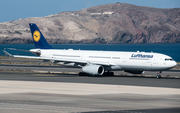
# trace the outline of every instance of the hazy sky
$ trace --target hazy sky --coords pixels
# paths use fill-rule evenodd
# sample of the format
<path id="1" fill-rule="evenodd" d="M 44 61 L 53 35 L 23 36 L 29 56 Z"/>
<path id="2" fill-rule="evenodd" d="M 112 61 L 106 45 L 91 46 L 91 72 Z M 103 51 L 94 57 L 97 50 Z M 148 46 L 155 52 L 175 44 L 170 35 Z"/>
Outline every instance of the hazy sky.
<path id="1" fill-rule="evenodd" d="M 56 14 L 60 12 L 67 11 L 74 11 L 93 6 L 101 5 L 105 4 L 116 3 L 116 2 L 133 4 L 136 5 L 140 6 L 144 6 L 160 8 L 180 8 L 180 0 L 1 0 L 0 5 L 0 23 L 8 21 L 17 20 L 20 18 L 37 17 L 48 16 L 46 15 Z"/>

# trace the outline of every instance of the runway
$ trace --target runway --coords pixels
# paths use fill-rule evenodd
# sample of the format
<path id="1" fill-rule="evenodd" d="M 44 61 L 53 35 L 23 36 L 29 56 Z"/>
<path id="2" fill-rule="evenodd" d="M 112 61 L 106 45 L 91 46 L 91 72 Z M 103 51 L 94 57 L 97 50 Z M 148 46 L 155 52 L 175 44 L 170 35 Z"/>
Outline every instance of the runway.
<path id="1" fill-rule="evenodd" d="M 100 77 L 85 76 L 81 77 L 77 74 L 82 70 L 78 68 L 66 68 L 61 66 L 41 65 L 29 65 L 23 64 L 0 64 L 0 109 L 1 113 L 15 113 L 13 112 L 22 113 L 32 113 L 36 112 L 41 113 L 96 113 L 162 113 L 180 113 L 180 70 L 174 70 L 164 71 L 161 79 L 155 79 L 156 72 L 147 72 L 143 75 L 134 75 L 126 73 L 122 71 L 115 71 L 116 76 L 112 77 Z M 39 63 L 39 60 L 34 62 Z"/>
<path id="2" fill-rule="evenodd" d="M 50 74 L 38 73 L 20 73 L 4 72 L 0 72 L 0 109 L 1 113 L 12 113 L 16 112 L 21 113 L 32 113 L 36 112 L 41 113 L 41 112 L 52 113 L 77 113 L 75 112 L 82 113 L 125 113 L 157 113 L 161 112 L 166 113 L 176 113 L 180 112 L 180 79 L 170 78 L 157 79 L 149 77 L 124 77 L 120 76 L 110 77 L 80 77 L 76 74 L 56 74 L 48 73 Z"/>
<path id="3" fill-rule="evenodd" d="M 1 70 L 16 71 L 26 71 L 26 70 L 35 72 L 52 73 L 66 73 L 77 74 L 82 71 L 80 68 L 73 68 L 60 66 L 44 65 L 34 65 L 18 64 L 0 64 L 0 68 Z M 153 71 L 145 71 L 145 73 L 143 74 L 139 74 L 141 75 L 127 73 L 123 71 L 114 71 L 115 75 L 130 76 L 135 76 L 152 77 L 156 77 L 157 72 Z M 180 70 L 175 69 L 171 70 L 163 71 L 161 75 L 163 76 L 161 77 L 168 78 L 180 78 Z"/>
<path id="4" fill-rule="evenodd" d="M 172 78 L 167 78 L 157 79 L 153 77 L 126 77 L 122 76 L 106 77 L 90 77 L 86 76 L 82 77 L 78 76 L 78 74 L 65 74 L 53 73 L 55 74 L 49 73 L 50 74 L 46 73 L 21 73 L 13 72 L 15 73 L 9 72 L 1 72 L 0 75 L 0 80 L 6 80 L 25 81 L 32 81 L 51 82 L 55 82 L 80 83 L 99 84 L 119 85 L 125 85 L 138 86 L 157 87 L 177 88 L 180 88 L 180 79 Z"/>

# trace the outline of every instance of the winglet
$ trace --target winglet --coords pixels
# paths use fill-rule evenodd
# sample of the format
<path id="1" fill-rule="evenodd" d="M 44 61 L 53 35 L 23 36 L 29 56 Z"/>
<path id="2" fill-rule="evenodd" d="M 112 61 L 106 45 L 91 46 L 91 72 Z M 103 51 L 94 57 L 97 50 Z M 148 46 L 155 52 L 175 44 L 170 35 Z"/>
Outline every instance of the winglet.
<path id="1" fill-rule="evenodd" d="M 12 58 L 13 55 L 4 50 L 2 51 L 6 54 L 5 55 L 11 56 Z"/>
<path id="2" fill-rule="evenodd" d="M 48 43 L 39 29 L 36 24 L 33 23 L 29 23 L 29 28 L 30 26 L 32 36 L 34 43 L 36 49 L 55 49 L 53 47 L 48 44 Z"/>

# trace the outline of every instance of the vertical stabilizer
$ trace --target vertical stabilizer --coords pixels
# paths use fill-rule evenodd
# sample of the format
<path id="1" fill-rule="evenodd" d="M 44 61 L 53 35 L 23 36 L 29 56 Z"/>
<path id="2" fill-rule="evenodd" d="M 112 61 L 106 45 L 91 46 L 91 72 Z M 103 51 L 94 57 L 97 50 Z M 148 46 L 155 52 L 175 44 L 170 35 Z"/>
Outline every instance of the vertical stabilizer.
<path id="1" fill-rule="evenodd" d="M 29 24 L 31 31 L 32 37 L 34 42 L 35 48 L 40 49 L 53 49 L 53 47 L 48 44 L 48 43 L 39 29 L 36 24 L 32 23 L 29 23 Z"/>

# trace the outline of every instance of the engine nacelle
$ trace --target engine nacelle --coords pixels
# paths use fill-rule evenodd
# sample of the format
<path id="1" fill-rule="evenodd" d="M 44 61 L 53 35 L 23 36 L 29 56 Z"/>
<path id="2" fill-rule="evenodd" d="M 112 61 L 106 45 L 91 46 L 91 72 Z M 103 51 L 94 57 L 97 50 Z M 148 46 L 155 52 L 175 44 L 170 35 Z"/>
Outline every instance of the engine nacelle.
<path id="1" fill-rule="evenodd" d="M 133 74 L 141 74 L 145 72 L 143 71 L 136 71 L 128 70 L 124 70 L 124 72 L 127 72 Z"/>
<path id="2" fill-rule="evenodd" d="M 94 75 L 102 75 L 104 72 L 104 67 L 100 65 L 86 65 L 88 66 L 84 66 L 82 69 L 83 72 L 86 73 Z"/>

